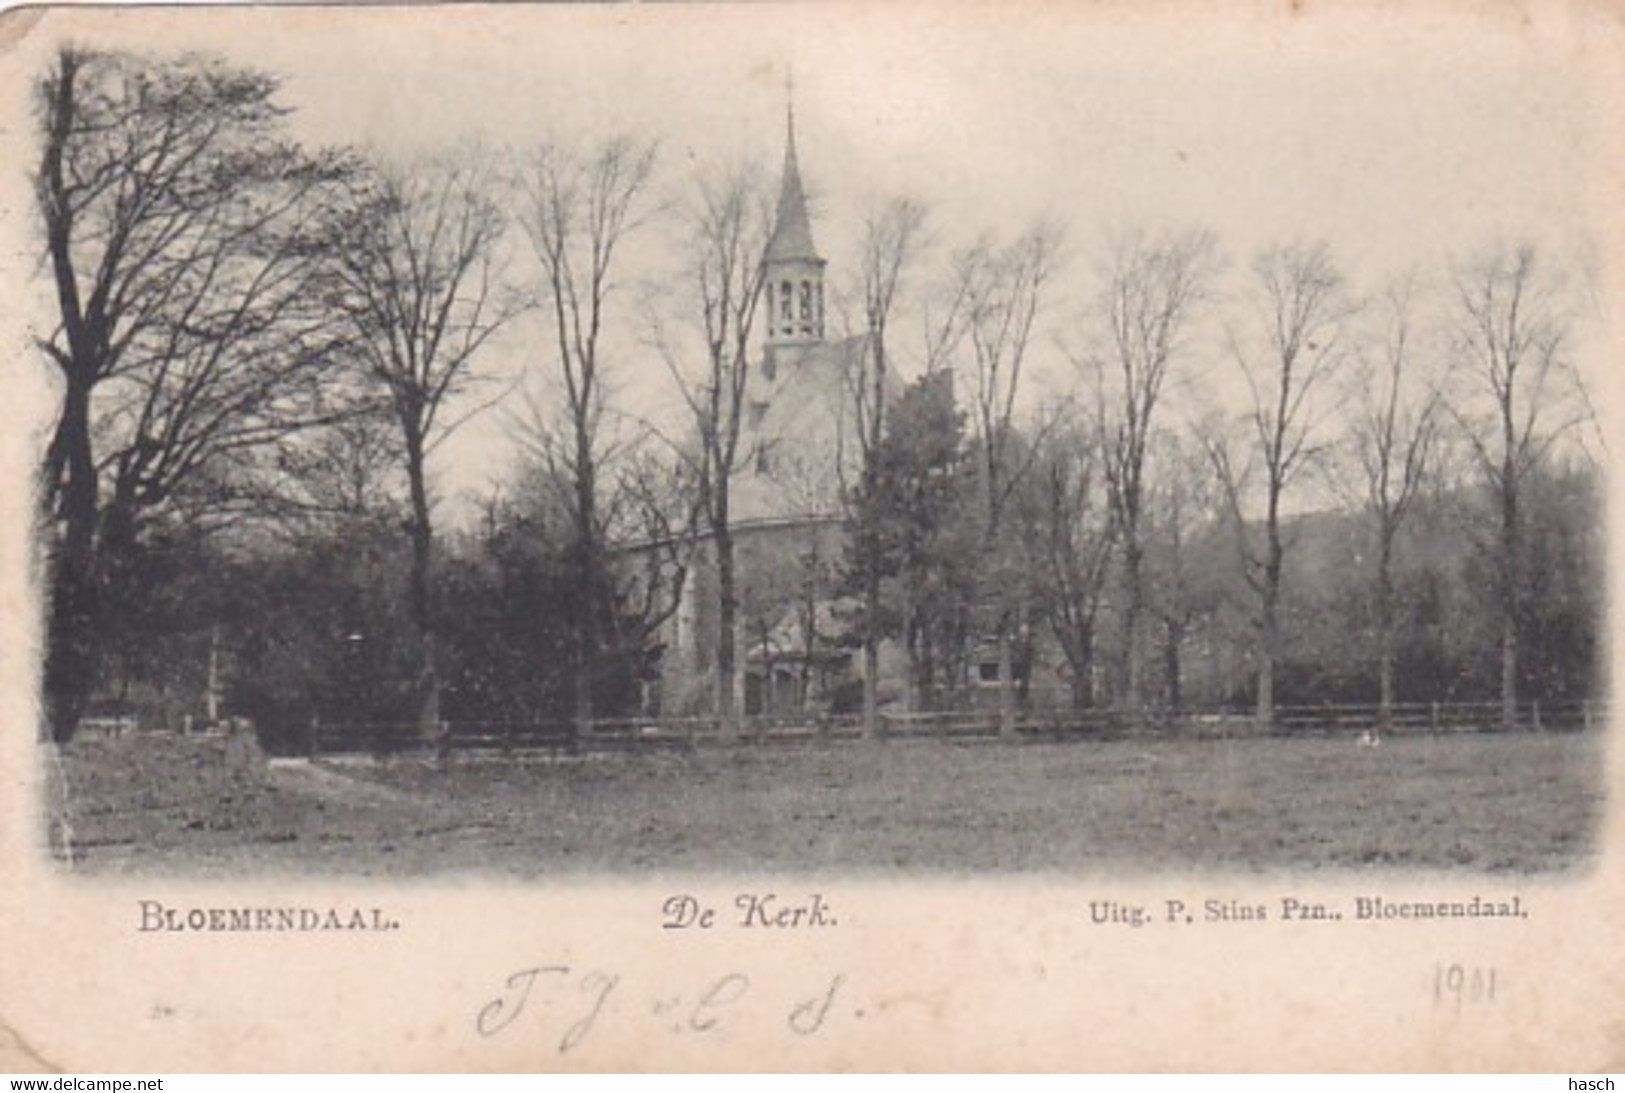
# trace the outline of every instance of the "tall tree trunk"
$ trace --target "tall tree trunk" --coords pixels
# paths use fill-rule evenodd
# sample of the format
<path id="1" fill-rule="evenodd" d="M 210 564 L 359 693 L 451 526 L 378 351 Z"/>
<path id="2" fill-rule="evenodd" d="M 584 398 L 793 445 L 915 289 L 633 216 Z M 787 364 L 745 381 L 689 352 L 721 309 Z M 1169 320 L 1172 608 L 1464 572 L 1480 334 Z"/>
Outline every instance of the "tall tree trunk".
<path id="1" fill-rule="evenodd" d="M 1072 711 L 1076 714 L 1086 714 L 1092 707 L 1092 690 L 1089 679 L 1074 673 L 1069 682 L 1070 698 Z"/>
<path id="2" fill-rule="evenodd" d="M 58 515 L 62 529 L 51 563 L 51 594 L 44 679 L 46 714 L 52 738 L 61 744 L 71 739 L 94 691 L 100 664 L 98 577 L 95 546 L 98 515 L 98 482 L 92 453 L 89 420 L 90 385 L 69 372 L 62 412 L 48 452 L 46 474 L 62 474 Z"/>
<path id="3" fill-rule="evenodd" d="M 1279 583 L 1277 569 L 1275 577 L 1268 577 L 1262 599 L 1261 636 L 1261 657 L 1257 675 L 1256 718 L 1260 730 L 1267 732 L 1274 726 L 1275 703 L 1274 684 L 1280 643 L 1278 609 Z"/>
<path id="4" fill-rule="evenodd" d="M 1075 714 L 1083 714 L 1093 709 L 1094 702 L 1093 689 L 1093 627 L 1080 628 L 1064 645 L 1070 671 L 1069 685 L 1072 709 Z"/>
<path id="5" fill-rule="evenodd" d="M 218 623 L 211 628 L 208 655 L 205 707 L 206 722 L 211 726 L 217 724 L 220 720 L 223 691 L 220 667 L 220 627 Z"/>
<path id="6" fill-rule="evenodd" d="M 716 709 L 720 734 L 725 741 L 737 739 L 738 727 L 736 700 L 737 671 L 736 640 L 738 608 L 733 537 L 725 517 L 714 526 L 719 596 L 719 613 L 716 667 Z"/>
<path id="7" fill-rule="evenodd" d="M 47 188 L 46 224 L 48 249 L 71 360 L 64 365 L 65 390 L 62 410 L 47 453 L 42 486 L 59 509 L 46 517 L 60 521 L 61 530 L 50 565 L 51 595 L 43 685 L 47 720 L 51 737 L 61 744 L 71 739 L 92 694 L 100 666 L 99 605 L 95 538 L 99 497 L 89 418 L 91 392 L 102 362 L 98 350 L 106 345 L 100 328 L 92 332 L 84 318 L 74 266 L 72 204 L 67 200 L 63 161 L 76 116 L 78 54 L 68 49 L 60 54 L 58 75 L 47 114 L 48 129 L 40 174 Z"/>
<path id="8" fill-rule="evenodd" d="M 879 669 L 878 646 L 878 629 L 880 610 L 880 580 L 877 561 L 871 550 L 865 577 L 865 626 L 863 642 L 863 731 L 866 739 L 875 740 L 881 736 L 878 706 L 878 683 Z"/>
<path id="9" fill-rule="evenodd" d="M 1378 727 L 1380 732 L 1387 733 L 1392 727 L 1394 692 L 1395 632 L 1393 582 L 1391 568 L 1393 545 L 1393 532 L 1384 527 L 1379 548 L 1378 570 L 1379 694 Z"/>
<path id="10" fill-rule="evenodd" d="M 998 661 L 999 732 L 1002 738 L 1011 739 L 1016 735 L 1016 715 L 1014 698 L 1012 644 L 1007 620 L 1000 619 L 997 653 Z"/>
<path id="11" fill-rule="evenodd" d="M 938 681 L 938 660 L 935 636 L 928 625 L 922 628 L 919 686 L 920 709 L 924 711 L 935 710 L 939 704 Z"/>
<path id="12" fill-rule="evenodd" d="M 868 738 L 875 741 L 881 737 L 877 687 L 879 672 L 878 644 L 872 633 L 866 635 L 863 650 L 864 671 L 863 708 L 864 734 Z"/>
<path id="13" fill-rule="evenodd" d="M 880 546 L 877 536 L 871 534 L 865 551 L 864 630 L 863 652 L 864 666 L 862 706 L 863 732 L 866 739 L 879 740 L 881 733 L 878 705 L 878 649 L 881 601 Z M 876 476 L 876 465 L 884 435 L 885 384 L 887 365 L 885 346 L 885 315 L 871 312 L 871 337 L 874 354 L 871 399 L 871 428 L 864 448 L 866 489 L 872 492 Z"/>
<path id="14" fill-rule="evenodd" d="M 1031 690 L 1033 650 L 1026 602 L 1024 596 L 1018 607 L 1017 639 L 1013 648 L 1013 667 L 1015 679 L 1017 707 L 1023 714 L 1031 711 Z"/>
<path id="15" fill-rule="evenodd" d="M 1266 732 L 1273 728 L 1275 708 L 1275 674 L 1280 653 L 1279 601 L 1283 568 L 1284 548 L 1280 537 L 1279 514 L 1279 487 L 1271 488 L 1266 519 L 1266 551 L 1261 598 L 1261 636 L 1262 654 L 1258 674 L 1256 719 L 1260 730 Z"/>
<path id="16" fill-rule="evenodd" d="M 599 651 L 598 615 L 600 594 L 596 534 L 596 472 L 590 447 L 590 434 L 579 420 L 576 425 L 576 465 L 575 484 L 577 519 L 575 558 L 578 616 L 575 621 L 574 684 L 574 712 L 578 724 L 590 721 L 594 715 L 594 686 L 598 673 Z"/>
<path id="17" fill-rule="evenodd" d="M 1261 731 L 1268 732 L 1274 723 L 1274 659 L 1266 653 L 1260 663 L 1257 674 L 1257 690 L 1255 720 Z"/>
<path id="18" fill-rule="evenodd" d="M 1174 716 L 1181 714 L 1183 705 L 1182 690 L 1182 648 L 1184 637 L 1183 626 L 1169 618 L 1165 623 L 1163 647 L 1163 658 L 1167 689 L 1169 712 Z"/>
<path id="19" fill-rule="evenodd" d="M 1503 728 L 1511 732 L 1517 728 L 1517 651 L 1518 641 L 1516 618 L 1508 617 L 1503 622 L 1503 630 L 1501 638 L 1501 717 Z"/>
<path id="20" fill-rule="evenodd" d="M 432 529 L 429 499 L 427 494 L 424 437 L 409 430 L 406 440 L 409 489 L 412 512 L 411 530 L 412 564 L 409 607 L 420 645 L 419 707 L 418 718 L 420 733 L 430 737 L 439 731 L 440 719 L 440 684 L 438 676 L 436 623 L 432 602 Z"/>
<path id="21" fill-rule="evenodd" d="M 1137 728 L 1143 721 L 1144 662 L 1141 636 L 1144 604 L 1142 549 L 1138 542 L 1139 528 L 1131 525 L 1126 536 L 1124 556 L 1125 568 L 1126 599 L 1124 615 L 1124 637 L 1126 657 L 1126 673 L 1124 703 L 1131 724 Z"/>
<path id="22" fill-rule="evenodd" d="M 1501 660 L 1501 719 L 1504 730 L 1512 731 L 1517 727 L 1518 677 L 1518 636 L 1520 605 L 1518 581 L 1520 565 L 1519 516 L 1518 508 L 1517 471 L 1512 454 L 1512 439 L 1509 434 L 1501 475 L 1501 545 L 1500 596 L 1502 615 Z"/>
<path id="23" fill-rule="evenodd" d="M 803 653 L 800 674 L 800 690 L 792 707 L 797 711 L 804 712 L 813 693 L 814 659 L 818 635 L 817 626 L 817 612 L 819 589 L 819 553 L 818 533 L 815 529 L 811 537 L 810 550 L 806 558 L 801 609 L 801 638 Z"/>
<path id="24" fill-rule="evenodd" d="M 910 714 L 922 710 L 922 665 L 921 632 L 914 615 L 912 601 L 906 579 L 902 585 L 902 610 L 903 642 L 907 659 L 907 677 L 905 691 L 905 708 Z"/>

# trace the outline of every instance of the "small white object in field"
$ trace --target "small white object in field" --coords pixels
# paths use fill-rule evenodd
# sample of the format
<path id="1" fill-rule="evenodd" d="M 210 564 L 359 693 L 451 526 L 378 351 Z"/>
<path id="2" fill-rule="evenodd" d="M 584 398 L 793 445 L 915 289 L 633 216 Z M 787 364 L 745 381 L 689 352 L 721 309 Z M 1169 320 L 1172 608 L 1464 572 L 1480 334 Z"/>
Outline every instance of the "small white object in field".
<path id="1" fill-rule="evenodd" d="M 1375 730 L 1367 729 L 1361 735 L 1359 739 L 1360 746 L 1365 747 L 1377 747 L 1381 743 L 1380 738 Z"/>

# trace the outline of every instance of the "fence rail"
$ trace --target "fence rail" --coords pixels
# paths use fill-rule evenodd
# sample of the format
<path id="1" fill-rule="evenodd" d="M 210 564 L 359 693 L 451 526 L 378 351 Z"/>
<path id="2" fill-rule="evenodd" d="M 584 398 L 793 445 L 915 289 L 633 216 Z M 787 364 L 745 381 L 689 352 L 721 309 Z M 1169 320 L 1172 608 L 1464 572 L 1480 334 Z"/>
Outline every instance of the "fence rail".
<path id="1" fill-rule="evenodd" d="M 1384 731 L 1403 735 L 1421 733 L 1504 731 L 1507 727 L 1500 702 L 1434 702 L 1394 704 L 1388 712 L 1388 722 L 1385 726 L 1380 708 L 1373 705 L 1288 706 L 1277 711 L 1276 721 L 1281 731 L 1340 732 Z M 1531 731 L 1568 731 L 1588 729 L 1607 720 L 1607 706 L 1600 702 L 1569 700 L 1517 704 L 1513 728 Z"/>
<path id="2" fill-rule="evenodd" d="M 679 750 L 708 745 L 796 745 L 860 740 L 864 733 L 859 716 L 777 715 L 742 717 L 733 736 L 725 735 L 717 718 L 653 718 L 519 722 L 448 722 L 428 731 L 419 723 L 319 724 L 310 727 L 307 750 L 313 755 L 430 753 L 445 757 L 458 754 L 529 756 Z M 1250 736 L 1305 737 L 1487 733 L 1507 731 L 1500 703 L 1396 703 L 1385 717 L 1377 705 L 1278 706 L 1272 724 L 1262 727 L 1250 711 L 1222 710 L 1169 715 L 1152 711 L 1135 720 L 1119 709 L 1018 711 L 1009 735 L 1018 740 L 1085 740 L 1137 735 L 1196 739 Z M 881 714 L 881 737 L 890 740 L 992 741 L 1006 736 L 998 711 L 966 711 Z M 1515 732 L 1575 732 L 1605 727 L 1609 719 L 1609 704 L 1594 701 L 1530 702 L 1517 707 Z"/>

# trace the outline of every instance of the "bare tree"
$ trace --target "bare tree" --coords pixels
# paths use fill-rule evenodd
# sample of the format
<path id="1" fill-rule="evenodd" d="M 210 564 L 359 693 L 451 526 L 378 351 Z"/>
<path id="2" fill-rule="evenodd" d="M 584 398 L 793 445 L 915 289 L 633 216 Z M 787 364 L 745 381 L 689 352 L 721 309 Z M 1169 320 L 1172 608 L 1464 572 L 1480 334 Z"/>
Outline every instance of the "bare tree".
<path id="1" fill-rule="evenodd" d="M 1119 527 L 1104 502 L 1100 479 L 1105 455 L 1092 416 L 1074 411 L 1067 414 L 1073 423 L 1049 435 L 1035 472 L 1036 507 L 1033 534 L 1043 571 L 1040 583 L 1046 592 L 1043 611 L 1067 661 L 1072 710 L 1078 714 L 1093 707 L 1097 627 Z"/>
<path id="2" fill-rule="evenodd" d="M 1215 612 L 1221 595 L 1216 575 L 1202 554 L 1207 534 L 1218 525 L 1218 499 L 1210 463 L 1200 446 L 1191 444 L 1178 433 L 1158 429 L 1152 437 L 1155 473 L 1149 478 L 1146 509 L 1146 539 L 1147 607 L 1161 625 L 1160 646 L 1167 710 L 1178 716 L 1184 705 L 1183 668 L 1185 647 L 1194 625 Z"/>
<path id="3" fill-rule="evenodd" d="M 739 605 L 731 506 L 733 481 L 738 468 L 751 358 L 751 339 L 765 274 L 764 259 L 773 221 L 760 171 L 742 168 L 698 178 L 687 211 L 688 266 L 685 273 L 704 346 L 700 371 L 684 369 L 680 352 L 657 319 L 655 339 L 689 414 L 694 431 L 692 447 L 680 446 L 692 468 L 699 511 L 706 527 L 718 585 L 715 712 L 725 738 L 738 732 L 735 693 L 737 669 L 736 646 Z"/>
<path id="4" fill-rule="evenodd" d="M 1040 224 L 1006 247 L 984 242 L 957 255 L 948 292 L 945 324 L 963 315 L 962 341 L 969 344 L 973 381 L 972 417 L 982 495 L 981 516 L 985 555 L 990 559 L 1013 559 L 1006 513 L 1013 494 L 1040 447 L 1034 438 L 1018 441 L 1014 424 L 1016 403 L 1035 322 L 1057 260 L 1058 234 L 1053 226 Z M 1025 583 L 1014 566 L 995 564 L 984 575 L 983 597 L 991 613 L 991 627 L 998 650 L 1001 734 L 1012 735 L 1016 729 L 1011 640 L 1026 610 Z M 952 344 L 952 333 L 933 338 L 934 345 Z"/>
<path id="5" fill-rule="evenodd" d="M 887 426 L 886 409 L 892 378 L 888 341 L 894 309 L 925 243 L 926 208 L 911 199 L 895 198 L 870 209 L 865 217 L 859 270 L 867 351 L 858 357 L 856 374 L 849 376 L 861 458 L 862 492 L 873 494 Z M 877 527 L 856 526 L 854 550 L 863 596 L 863 724 L 866 737 L 879 736 L 878 700 L 879 648 L 884 550 Z M 855 511 L 848 491 L 849 519 Z"/>
<path id="6" fill-rule="evenodd" d="M 399 431 L 383 413 L 362 412 L 311 433 L 300 443 L 278 453 L 278 471 L 284 482 L 282 508 L 295 528 L 303 524 L 325 522 L 342 526 L 378 516 L 400 503 L 399 489 L 403 463 Z"/>
<path id="7" fill-rule="evenodd" d="M 1490 257 L 1456 272 L 1459 349 L 1463 365 L 1488 403 L 1485 413 L 1460 412 L 1470 447 L 1493 497 L 1496 529 L 1494 551 L 1500 638 L 1502 721 L 1510 729 L 1517 724 L 1519 630 L 1524 606 L 1520 590 L 1525 541 L 1523 488 L 1561 437 L 1588 419 L 1590 411 L 1566 353 L 1570 323 L 1559 277 L 1526 245 Z"/>
<path id="8" fill-rule="evenodd" d="M 680 607 L 686 589 L 696 541 L 697 499 L 685 462 L 651 444 L 634 445 L 615 465 L 615 479 L 604 513 L 605 540 L 622 543 L 615 564 L 607 567 L 612 584 L 611 597 L 621 608 L 608 615 L 617 630 L 609 636 L 612 647 L 642 656 L 657 649 L 661 630 Z"/>
<path id="9" fill-rule="evenodd" d="M 1342 326 L 1351 311 L 1343 296 L 1343 281 L 1325 244 L 1296 244 L 1266 250 L 1254 261 L 1253 336 L 1231 335 L 1232 354 L 1242 375 L 1248 401 L 1243 420 L 1250 453 L 1247 463 L 1237 463 L 1225 438 L 1211 431 L 1205 439 L 1235 527 L 1246 578 L 1258 601 L 1256 622 L 1258 628 L 1257 717 L 1262 726 L 1273 723 L 1275 669 L 1282 652 L 1280 609 L 1283 565 L 1288 545 L 1283 533 L 1283 502 L 1288 490 L 1317 458 L 1327 443 L 1324 426 L 1330 412 L 1324 394 L 1342 359 Z M 1248 496 L 1256 468 L 1262 505 L 1262 543 L 1249 533 Z"/>
<path id="10" fill-rule="evenodd" d="M 431 587 L 433 535 L 428 460 L 436 447 L 470 415 L 448 420 L 445 408 L 474 383 L 471 365 L 482 346 L 518 312 L 520 305 L 503 290 L 496 265 L 505 221 L 476 162 L 443 160 L 406 169 L 382 166 L 374 172 L 363 208 L 347 237 L 341 276 L 354 344 L 367 376 L 383 391 L 399 431 L 409 497 L 412 556 L 409 612 L 421 643 L 420 720 L 427 731 L 439 722 L 439 684 Z"/>
<path id="11" fill-rule="evenodd" d="M 1361 484 L 1360 504 L 1370 518 L 1375 550 L 1373 580 L 1376 600 L 1379 685 L 1379 727 L 1386 730 L 1391 722 L 1397 620 L 1393 569 L 1399 533 L 1432 469 L 1443 416 L 1438 374 L 1417 351 L 1413 280 L 1392 285 L 1381 301 L 1379 316 L 1382 326 L 1376 348 L 1376 359 L 1359 353 L 1349 403 L 1349 437 Z"/>
<path id="12" fill-rule="evenodd" d="M 133 550 L 144 519 L 177 512 L 213 516 L 252 507 L 269 451 L 299 429 L 343 416 L 343 387 L 321 381 L 338 338 L 321 289 L 346 164 L 337 157 L 310 157 L 284 139 L 275 79 L 203 57 L 158 61 L 66 47 L 35 86 L 40 156 L 33 180 L 58 322 L 38 343 L 61 379 L 61 405 L 41 466 L 42 502 L 52 528 L 51 605 L 45 686 L 51 732 L 59 741 L 69 738 L 98 675 L 99 591 L 110 579 L 109 563 Z"/>
<path id="13" fill-rule="evenodd" d="M 1101 467 L 1109 497 L 1123 569 L 1123 639 L 1126 668 L 1124 703 L 1131 717 L 1138 718 L 1142 711 L 1144 682 L 1145 546 L 1146 460 L 1160 404 L 1180 358 L 1187 350 L 1186 333 L 1208 299 L 1218 266 L 1216 242 L 1207 232 L 1193 232 L 1154 241 L 1135 234 L 1119 241 L 1102 275 L 1096 318 L 1106 329 L 1105 354 L 1092 362 L 1103 446 Z"/>
<path id="14" fill-rule="evenodd" d="M 543 292 L 556 343 L 553 370 L 564 393 L 563 437 L 554 456 L 571 487 L 570 514 L 573 531 L 572 554 L 579 600 L 574 618 L 575 702 L 577 719 L 591 718 L 598 652 L 605 638 L 598 631 L 607 588 L 604 551 L 604 526 L 599 511 L 599 475 L 606 453 L 601 425 L 604 413 L 603 338 L 607 307 L 614 288 L 612 275 L 620 246 L 644 223 L 649 212 L 644 197 L 655 160 L 655 146 L 617 136 L 581 156 L 557 145 L 537 148 L 518 179 L 524 204 L 520 217 L 543 274 Z"/>

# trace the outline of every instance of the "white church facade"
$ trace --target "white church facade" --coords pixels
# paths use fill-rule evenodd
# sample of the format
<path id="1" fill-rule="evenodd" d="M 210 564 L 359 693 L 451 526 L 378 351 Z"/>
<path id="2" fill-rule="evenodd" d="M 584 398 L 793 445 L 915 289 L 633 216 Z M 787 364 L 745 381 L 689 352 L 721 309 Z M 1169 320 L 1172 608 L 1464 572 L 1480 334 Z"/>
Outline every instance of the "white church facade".
<path id="1" fill-rule="evenodd" d="M 856 604 L 838 594 L 846 540 L 842 499 L 862 464 L 850 391 L 868 350 L 867 336 L 828 338 L 826 264 L 814 242 L 798 160 L 793 113 L 788 120 L 784 166 L 772 235 L 766 249 L 757 324 L 762 346 L 747 376 L 737 460 L 729 491 L 737 586 L 735 705 L 747 714 L 840 709 L 856 701 L 860 658 L 848 640 Z M 702 537 L 690 558 L 681 601 L 665 628 L 660 678 L 660 712 L 671 717 L 714 709 L 719 600 L 712 544 Z"/>

